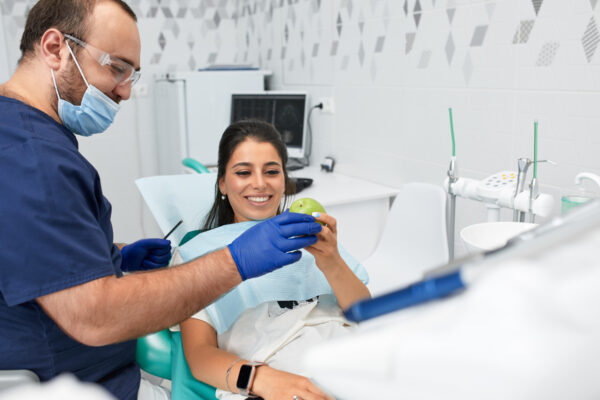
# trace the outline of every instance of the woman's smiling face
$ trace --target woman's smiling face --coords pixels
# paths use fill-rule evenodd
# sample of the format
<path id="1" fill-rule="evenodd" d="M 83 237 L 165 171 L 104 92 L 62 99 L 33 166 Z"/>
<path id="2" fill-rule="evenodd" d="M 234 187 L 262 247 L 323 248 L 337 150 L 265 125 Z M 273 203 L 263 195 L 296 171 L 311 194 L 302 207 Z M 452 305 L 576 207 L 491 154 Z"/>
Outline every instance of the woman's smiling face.
<path id="1" fill-rule="evenodd" d="M 285 182 L 282 161 L 273 145 L 268 142 L 258 142 L 249 137 L 237 146 L 227 164 L 224 177 L 219 180 L 219 191 L 226 196 L 234 212 L 234 222 L 240 222 L 254 220 L 263 220 L 275 216 L 285 191 Z"/>

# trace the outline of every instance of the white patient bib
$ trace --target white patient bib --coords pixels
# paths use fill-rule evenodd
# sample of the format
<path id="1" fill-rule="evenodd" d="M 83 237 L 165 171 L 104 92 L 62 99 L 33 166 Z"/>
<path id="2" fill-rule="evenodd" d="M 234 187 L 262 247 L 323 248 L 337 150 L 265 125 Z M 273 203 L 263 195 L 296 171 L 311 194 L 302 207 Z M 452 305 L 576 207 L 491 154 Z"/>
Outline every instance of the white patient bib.
<path id="1" fill-rule="evenodd" d="M 302 249 L 302 257 L 299 261 L 264 275 L 260 277 L 246 280 L 222 296 L 205 309 L 210 316 L 218 334 L 225 332 L 245 310 L 269 301 L 288 300 L 302 301 L 320 295 L 333 293 L 331 288 L 322 272 L 317 267 L 313 256 Z M 251 221 L 226 225 L 201 233 L 179 248 L 184 263 L 193 259 L 225 247 L 249 228 L 259 222 Z M 363 283 L 368 284 L 368 274 L 362 265 L 339 246 L 340 254 L 349 267 Z"/>

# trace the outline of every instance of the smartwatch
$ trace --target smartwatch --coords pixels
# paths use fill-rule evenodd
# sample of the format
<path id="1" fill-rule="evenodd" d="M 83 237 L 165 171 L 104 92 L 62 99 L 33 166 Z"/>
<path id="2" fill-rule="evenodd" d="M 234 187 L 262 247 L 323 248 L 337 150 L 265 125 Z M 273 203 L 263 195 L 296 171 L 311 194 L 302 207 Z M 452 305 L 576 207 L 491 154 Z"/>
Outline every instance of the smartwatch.
<path id="1" fill-rule="evenodd" d="M 255 377 L 257 367 L 266 364 L 261 362 L 249 362 L 241 365 L 236 385 L 240 395 L 247 396 L 255 397 L 251 392 L 252 385 Z"/>

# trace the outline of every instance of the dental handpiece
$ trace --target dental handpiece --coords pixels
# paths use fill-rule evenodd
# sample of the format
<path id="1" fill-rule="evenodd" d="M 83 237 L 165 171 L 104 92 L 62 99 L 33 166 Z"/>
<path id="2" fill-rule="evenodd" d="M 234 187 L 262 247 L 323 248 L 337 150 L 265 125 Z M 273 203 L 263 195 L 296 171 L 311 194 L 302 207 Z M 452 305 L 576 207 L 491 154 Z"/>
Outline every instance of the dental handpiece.
<path id="1" fill-rule="evenodd" d="M 527 173 L 528 169 L 531 164 L 530 160 L 526 158 L 518 158 L 518 168 L 517 183 L 515 189 L 514 197 L 515 197 L 524 190 Z M 524 213 L 520 211 L 515 209 L 513 213 L 513 221 L 518 222 L 524 222 L 524 217 L 525 217 Z"/>

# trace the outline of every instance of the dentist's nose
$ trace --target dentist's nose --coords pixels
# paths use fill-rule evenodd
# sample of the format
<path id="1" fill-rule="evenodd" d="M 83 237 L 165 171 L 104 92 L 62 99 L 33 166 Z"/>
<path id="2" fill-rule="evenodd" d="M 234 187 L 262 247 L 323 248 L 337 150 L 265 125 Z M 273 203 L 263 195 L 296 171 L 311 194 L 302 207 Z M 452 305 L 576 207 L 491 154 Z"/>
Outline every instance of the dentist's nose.
<path id="1" fill-rule="evenodd" d="M 113 93 L 117 95 L 119 99 L 124 100 L 128 100 L 131 96 L 132 87 L 129 83 L 128 85 L 118 86 L 117 85 L 113 91 Z"/>

